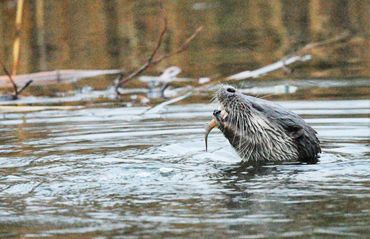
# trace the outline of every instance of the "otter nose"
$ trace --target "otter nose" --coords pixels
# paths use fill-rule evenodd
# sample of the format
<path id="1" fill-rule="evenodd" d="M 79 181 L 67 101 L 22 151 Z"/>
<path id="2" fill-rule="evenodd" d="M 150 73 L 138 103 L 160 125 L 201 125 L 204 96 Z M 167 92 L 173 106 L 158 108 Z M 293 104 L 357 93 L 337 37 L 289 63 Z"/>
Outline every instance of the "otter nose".
<path id="1" fill-rule="evenodd" d="M 235 88 L 231 87 L 227 87 L 226 91 L 230 93 L 235 93 L 236 89 L 235 91 Z"/>
<path id="2" fill-rule="evenodd" d="M 222 112 L 219 110 L 214 110 L 213 115 L 216 116 L 220 114 Z"/>

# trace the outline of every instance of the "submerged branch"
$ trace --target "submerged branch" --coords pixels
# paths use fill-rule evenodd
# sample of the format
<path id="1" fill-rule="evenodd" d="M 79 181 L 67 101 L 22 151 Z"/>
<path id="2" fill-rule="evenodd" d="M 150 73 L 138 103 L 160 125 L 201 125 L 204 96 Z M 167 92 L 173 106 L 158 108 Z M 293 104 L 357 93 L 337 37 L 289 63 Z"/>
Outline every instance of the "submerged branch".
<path id="1" fill-rule="evenodd" d="M 171 99 L 156 105 L 150 108 L 144 112 L 144 114 L 155 113 L 157 113 L 166 106 L 180 101 L 185 99 L 189 97 L 194 93 L 192 92 L 188 92 L 182 95 Z"/>

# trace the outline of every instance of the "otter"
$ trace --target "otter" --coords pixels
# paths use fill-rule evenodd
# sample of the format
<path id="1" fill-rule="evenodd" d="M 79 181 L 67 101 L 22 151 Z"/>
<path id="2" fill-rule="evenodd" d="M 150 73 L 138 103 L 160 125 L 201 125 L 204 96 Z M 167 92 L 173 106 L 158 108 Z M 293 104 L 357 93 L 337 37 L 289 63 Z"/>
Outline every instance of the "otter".
<path id="1" fill-rule="evenodd" d="M 231 86 L 226 85 L 220 87 L 215 96 L 216 100 L 220 105 L 220 109 L 213 111 L 213 118 L 209 123 L 206 129 L 205 139 L 206 149 L 207 151 L 207 139 L 208 135 L 213 128 L 218 127 L 243 160 L 242 162 L 252 165 L 256 165 L 272 162 L 301 162 L 310 164 L 314 164 L 318 162 L 321 153 L 320 142 L 317 136 L 317 132 L 311 127 L 299 116 L 295 113 L 275 103 L 262 99 L 242 94 L 238 90 Z"/>

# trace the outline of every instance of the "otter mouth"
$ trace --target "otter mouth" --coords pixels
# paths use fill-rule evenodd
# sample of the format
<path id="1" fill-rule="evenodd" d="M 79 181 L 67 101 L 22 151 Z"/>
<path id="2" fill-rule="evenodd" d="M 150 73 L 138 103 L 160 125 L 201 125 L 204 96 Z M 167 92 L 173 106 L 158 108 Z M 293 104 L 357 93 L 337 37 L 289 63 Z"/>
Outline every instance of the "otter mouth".
<path id="1" fill-rule="evenodd" d="M 212 116 L 212 120 L 206 125 L 205 138 L 205 146 L 206 152 L 208 149 L 208 136 L 211 131 L 215 128 L 221 126 L 223 126 L 224 122 L 226 122 L 228 117 L 228 113 L 222 105 L 216 111 L 215 109 Z"/>

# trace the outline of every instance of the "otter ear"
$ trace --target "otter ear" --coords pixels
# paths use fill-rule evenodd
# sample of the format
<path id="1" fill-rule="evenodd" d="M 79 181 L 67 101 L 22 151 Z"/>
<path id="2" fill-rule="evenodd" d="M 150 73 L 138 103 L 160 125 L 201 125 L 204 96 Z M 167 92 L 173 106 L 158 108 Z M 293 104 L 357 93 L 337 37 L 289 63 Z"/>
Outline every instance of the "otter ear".
<path id="1" fill-rule="evenodd" d="M 296 125 L 292 125 L 288 127 L 289 134 L 290 136 L 295 139 L 300 138 L 304 133 L 304 129 L 300 126 Z"/>

